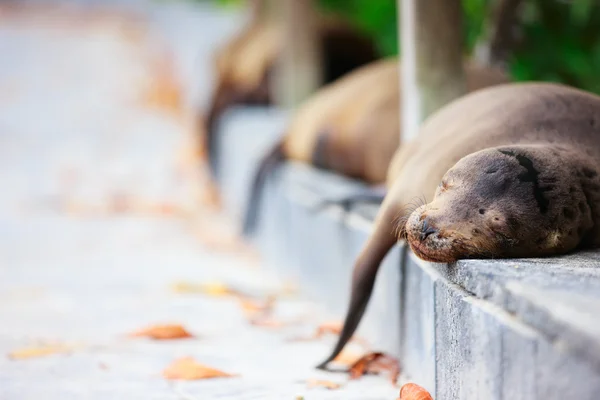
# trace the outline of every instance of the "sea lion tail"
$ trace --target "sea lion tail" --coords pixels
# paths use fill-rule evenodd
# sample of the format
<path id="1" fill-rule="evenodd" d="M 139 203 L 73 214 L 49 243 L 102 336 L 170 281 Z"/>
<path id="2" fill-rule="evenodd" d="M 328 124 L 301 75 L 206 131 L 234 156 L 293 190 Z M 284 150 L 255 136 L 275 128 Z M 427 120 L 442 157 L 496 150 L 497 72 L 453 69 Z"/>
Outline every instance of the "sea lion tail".
<path id="1" fill-rule="evenodd" d="M 216 137 L 219 119 L 225 110 L 230 106 L 236 102 L 236 97 L 231 90 L 226 85 L 219 84 L 216 88 L 213 96 L 206 116 L 204 138 L 204 147 L 207 155 L 209 171 L 212 177 L 216 178 L 217 161 L 216 156 L 217 150 Z"/>
<path id="2" fill-rule="evenodd" d="M 250 195 L 243 223 L 242 235 L 246 237 L 250 236 L 255 230 L 258 218 L 258 213 L 260 206 L 261 197 L 264 185 L 269 174 L 286 158 L 283 149 L 283 141 L 281 140 L 276 143 L 262 159 L 254 176 L 250 189 Z"/>
<path id="3" fill-rule="evenodd" d="M 388 252 L 393 247 L 397 240 L 394 231 L 394 223 L 396 215 L 394 211 L 393 207 L 387 207 L 380 212 L 374 230 L 365 246 L 362 250 L 355 264 L 352 276 L 351 297 L 349 307 L 345 319 L 343 329 L 331 354 L 326 360 L 317 366 L 318 369 L 326 369 L 328 364 L 336 358 L 353 335 L 363 315 L 370 298 L 374 285 L 377 272 L 381 263 Z"/>
<path id="4" fill-rule="evenodd" d="M 335 206 L 339 206 L 347 213 L 356 203 L 381 204 L 386 195 L 386 190 L 378 190 L 371 188 L 366 189 L 337 198 L 324 199 L 312 207 L 311 206 L 311 211 L 318 212 L 328 207 Z"/>

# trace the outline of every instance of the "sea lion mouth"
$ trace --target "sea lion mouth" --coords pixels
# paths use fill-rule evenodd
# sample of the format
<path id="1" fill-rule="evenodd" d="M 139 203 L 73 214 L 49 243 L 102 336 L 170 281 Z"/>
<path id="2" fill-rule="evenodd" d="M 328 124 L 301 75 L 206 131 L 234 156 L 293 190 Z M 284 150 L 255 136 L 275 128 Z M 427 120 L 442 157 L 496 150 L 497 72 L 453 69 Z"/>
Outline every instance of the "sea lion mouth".
<path id="1" fill-rule="evenodd" d="M 406 224 L 406 234 L 407 242 L 415 255 L 426 261 L 437 262 L 454 262 L 457 258 L 457 253 L 456 248 L 459 243 L 456 239 L 456 233 L 449 232 L 437 225 L 435 221 L 430 221 L 426 213 L 427 208 L 425 206 L 413 212 Z"/>
<path id="2" fill-rule="evenodd" d="M 441 248 L 433 247 L 431 241 L 429 238 L 424 241 L 416 240 L 409 238 L 408 242 L 411 249 L 415 255 L 426 261 L 444 263 L 449 263 L 457 260 L 451 246 L 445 245 Z"/>

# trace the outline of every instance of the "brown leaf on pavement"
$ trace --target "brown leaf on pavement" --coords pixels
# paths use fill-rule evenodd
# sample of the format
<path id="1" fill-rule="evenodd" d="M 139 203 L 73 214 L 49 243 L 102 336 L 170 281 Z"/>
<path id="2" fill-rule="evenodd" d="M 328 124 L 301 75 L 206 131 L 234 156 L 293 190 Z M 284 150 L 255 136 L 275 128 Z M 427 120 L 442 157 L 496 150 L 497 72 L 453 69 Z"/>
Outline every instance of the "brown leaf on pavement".
<path id="1" fill-rule="evenodd" d="M 263 300 L 259 300 L 246 297 L 240 297 L 240 304 L 244 313 L 250 320 L 268 316 L 272 314 L 276 300 L 275 296 L 272 295 Z"/>
<path id="2" fill-rule="evenodd" d="M 347 366 L 351 366 L 357 362 L 362 356 L 359 354 L 346 348 L 333 360 L 336 363 L 342 364 Z"/>
<path id="3" fill-rule="evenodd" d="M 240 292 L 220 282 L 200 283 L 180 282 L 172 285 L 172 290 L 177 293 L 191 293 L 202 294 L 214 297 L 231 296 L 239 296 L 242 294 Z"/>
<path id="4" fill-rule="evenodd" d="M 335 382 L 324 380 L 310 379 L 306 381 L 308 389 L 318 387 L 325 388 L 329 390 L 335 390 L 340 388 L 343 386 L 340 384 Z"/>
<path id="5" fill-rule="evenodd" d="M 229 374 L 224 372 L 198 363 L 191 357 L 184 357 L 176 360 L 168 367 L 163 371 L 163 377 L 169 380 L 194 380 L 233 377 L 237 375 Z"/>
<path id="6" fill-rule="evenodd" d="M 344 324 L 340 321 L 328 321 L 319 325 L 315 333 L 315 338 L 320 338 L 326 334 L 332 334 L 339 335 L 341 332 Z"/>
<path id="7" fill-rule="evenodd" d="M 67 346 L 61 345 L 42 345 L 40 346 L 24 348 L 13 351 L 8 354 L 8 357 L 13 360 L 18 360 L 41 357 L 56 354 L 61 354 L 68 353 L 73 350 L 72 348 Z"/>
<path id="8" fill-rule="evenodd" d="M 280 328 L 302 323 L 305 321 L 305 317 L 300 316 L 290 319 L 282 320 L 273 315 L 275 302 L 278 297 L 271 295 L 263 300 L 259 300 L 240 297 L 242 307 L 249 323 L 254 326 L 266 328 Z"/>
<path id="9" fill-rule="evenodd" d="M 339 321 L 329 321 L 322 324 L 318 326 L 316 330 L 312 335 L 308 336 L 303 336 L 292 338 L 288 341 L 298 342 L 299 341 L 310 341 L 319 339 L 323 337 L 328 334 L 336 335 L 340 335 L 343 327 L 343 323 Z M 350 341 L 356 342 L 363 346 L 364 348 L 368 348 L 368 346 L 363 339 L 353 336 Z"/>
<path id="10" fill-rule="evenodd" d="M 176 339 L 191 338 L 194 336 L 186 330 L 182 325 L 174 324 L 167 325 L 158 325 L 150 326 L 141 330 L 134 332 L 129 335 L 131 337 L 146 337 L 157 340 L 165 340 Z"/>
<path id="11" fill-rule="evenodd" d="M 282 321 L 273 316 L 274 307 L 276 299 L 276 296 L 268 296 L 265 300 L 260 300 L 240 297 L 240 304 L 247 319 L 251 325 L 266 328 L 280 328 L 290 324 L 290 322 Z"/>
<path id="12" fill-rule="evenodd" d="M 413 383 L 410 383 L 403 385 L 400 391 L 400 396 L 398 400 L 433 400 L 432 396 L 425 389 L 420 386 Z"/>
<path id="13" fill-rule="evenodd" d="M 250 320 L 250 324 L 254 326 L 266 328 L 281 328 L 287 326 L 291 324 L 291 322 L 283 321 L 277 319 L 273 317 L 267 316 L 269 317 L 263 317 Z"/>
<path id="14" fill-rule="evenodd" d="M 167 110 L 177 113 L 181 111 L 183 103 L 181 87 L 175 76 L 173 61 L 169 54 L 165 54 L 160 58 L 155 61 L 152 79 L 148 80 L 147 84 L 142 93 L 142 103 L 149 107 Z"/>
<path id="15" fill-rule="evenodd" d="M 379 374 L 382 372 L 389 372 L 392 383 L 396 385 L 400 372 L 400 368 L 398 360 L 390 356 L 380 352 L 374 352 L 365 355 L 355 362 L 349 369 L 350 375 L 350 379 L 357 379 L 366 374 Z"/>

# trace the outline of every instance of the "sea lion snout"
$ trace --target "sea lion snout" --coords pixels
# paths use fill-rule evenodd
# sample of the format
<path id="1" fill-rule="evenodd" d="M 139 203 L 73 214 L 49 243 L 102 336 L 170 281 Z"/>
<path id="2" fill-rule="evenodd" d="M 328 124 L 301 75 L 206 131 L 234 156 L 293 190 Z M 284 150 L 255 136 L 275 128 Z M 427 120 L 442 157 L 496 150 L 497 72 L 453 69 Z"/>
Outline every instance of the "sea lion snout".
<path id="1" fill-rule="evenodd" d="M 443 224 L 437 215 L 433 216 L 428 215 L 431 211 L 428 204 L 419 208 L 412 213 L 407 222 L 405 227 L 406 237 L 408 243 L 417 256 L 427 261 L 440 262 L 451 262 L 456 260 L 453 249 L 455 248 L 454 243 L 457 236 L 454 232 L 441 228 Z"/>
<path id="2" fill-rule="evenodd" d="M 421 241 L 423 241 L 428 237 L 433 234 L 438 232 L 437 228 L 434 227 L 431 223 L 430 219 L 426 217 L 422 220 L 422 224 L 420 236 Z"/>

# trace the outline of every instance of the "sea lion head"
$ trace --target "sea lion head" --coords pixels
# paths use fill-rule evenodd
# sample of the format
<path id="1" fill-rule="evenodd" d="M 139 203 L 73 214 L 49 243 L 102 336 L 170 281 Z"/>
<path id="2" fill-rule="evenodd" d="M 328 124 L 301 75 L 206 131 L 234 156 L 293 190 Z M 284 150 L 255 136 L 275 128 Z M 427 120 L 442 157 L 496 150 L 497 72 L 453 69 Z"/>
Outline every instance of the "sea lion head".
<path id="1" fill-rule="evenodd" d="M 577 246 L 583 236 L 592 226 L 591 213 L 576 172 L 568 161 L 571 155 L 562 150 L 551 150 L 534 146 L 513 146 L 486 149 L 462 158 L 445 174 L 435 193 L 433 201 L 417 209 L 409 216 L 405 228 L 406 238 L 415 254 L 425 260 L 437 262 L 452 262 L 462 258 L 496 258 L 531 257 L 563 253 Z"/>

